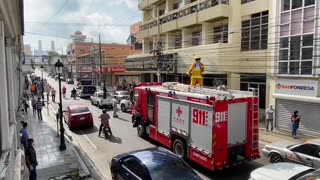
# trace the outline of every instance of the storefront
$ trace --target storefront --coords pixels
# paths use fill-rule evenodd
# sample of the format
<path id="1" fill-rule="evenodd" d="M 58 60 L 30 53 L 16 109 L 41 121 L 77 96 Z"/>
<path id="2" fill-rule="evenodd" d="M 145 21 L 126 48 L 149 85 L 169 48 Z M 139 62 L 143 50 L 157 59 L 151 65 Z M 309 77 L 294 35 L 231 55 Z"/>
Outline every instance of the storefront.
<path id="1" fill-rule="evenodd" d="M 106 81 L 107 86 L 113 86 L 119 84 L 121 84 L 124 80 L 129 83 L 133 82 L 138 83 L 142 82 L 141 81 L 141 78 L 139 73 L 132 73 L 124 71 L 127 69 L 123 66 L 123 67 L 118 66 L 120 67 L 103 67 L 104 78 Z"/>
<path id="2" fill-rule="evenodd" d="M 299 131 L 304 134 L 316 136 L 320 136 L 320 108 L 319 85 L 319 81 L 313 80 L 308 80 L 278 79 L 275 85 L 275 92 L 273 95 L 276 101 L 275 108 L 276 115 L 275 117 L 276 127 L 283 130 L 290 130 L 291 126 L 291 116 L 295 110 L 299 111 L 301 118 L 299 127 Z"/>

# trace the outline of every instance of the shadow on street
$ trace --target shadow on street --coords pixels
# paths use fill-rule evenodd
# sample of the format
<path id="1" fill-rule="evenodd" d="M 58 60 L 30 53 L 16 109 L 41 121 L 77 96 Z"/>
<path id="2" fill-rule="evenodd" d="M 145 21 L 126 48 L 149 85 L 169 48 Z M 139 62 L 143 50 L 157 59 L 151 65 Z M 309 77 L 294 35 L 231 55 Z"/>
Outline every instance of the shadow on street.
<path id="1" fill-rule="evenodd" d="M 95 126 L 91 127 L 87 128 L 89 127 L 82 127 L 78 128 L 75 130 L 71 130 L 72 132 L 78 135 L 87 134 L 91 134 L 96 133 L 100 130 Z"/>
<path id="2" fill-rule="evenodd" d="M 122 139 L 120 137 L 116 137 L 113 135 L 108 136 L 107 138 L 110 142 L 115 143 L 122 144 Z"/>

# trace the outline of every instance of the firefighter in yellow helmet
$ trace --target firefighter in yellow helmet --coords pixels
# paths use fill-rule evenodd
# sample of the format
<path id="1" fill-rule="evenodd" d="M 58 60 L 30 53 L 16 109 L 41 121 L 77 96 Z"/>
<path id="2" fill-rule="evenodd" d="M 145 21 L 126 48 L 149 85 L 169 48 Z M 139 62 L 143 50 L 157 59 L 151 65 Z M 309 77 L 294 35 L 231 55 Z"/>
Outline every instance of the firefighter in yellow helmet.
<path id="1" fill-rule="evenodd" d="M 201 57 L 199 56 L 195 56 L 194 59 L 196 62 L 191 65 L 187 73 L 186 73 L 188 77 L 191 73 L 191 81 L 190 85 L 192 86 L 196 86 L 197 84 L 202 87 L 203 85 L 203 75 L 202 77 L 204 70 L 204 65 L 199 61 L 201 61 Z"/>

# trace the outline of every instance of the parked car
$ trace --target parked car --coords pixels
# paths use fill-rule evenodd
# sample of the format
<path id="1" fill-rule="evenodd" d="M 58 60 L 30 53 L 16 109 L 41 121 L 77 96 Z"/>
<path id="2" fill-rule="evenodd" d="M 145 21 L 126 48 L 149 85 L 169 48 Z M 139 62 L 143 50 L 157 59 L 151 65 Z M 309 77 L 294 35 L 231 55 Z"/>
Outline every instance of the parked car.
<path id="1" fill-rule="evenodd" d="M 86 86 L 82 86 L 77 88 L 78 90 L 78 94 L 80 97 L 81 98 L 86 98 L 92 96 L 96 91 L 97 90 L 95 86 L 91 85 L 84 85 Z"/>
<path id="2" fill-rule="evenodd" d="M 316 167 L 316 168 L 320 167 L 320 139 L 313 139 L 299 144 L 295 144 L 291 142 L 287 141 L 272 143 L 267 145 L 262 149 L 262 153 L 267 157 L 269 158 L 271 163 L 276 163 L 280 162 L 287 161 L 303 164 L 312 167 Z"/>
<path id="3" fill-rule="evenodd" d="M 69 127 L 71 129 L 75 128 L 80 127 L 86 126 L 91 127 L 94 125 L 93 120 L 92 114 L 87 106 L 79 105 L 71 105 L 73 106 L 68 106 L 66 110 L 64 112 L 64 119 L 66 123 Z"/>
<path id="4" fill-rule="evenodd" d="M 67 79 L 66 82 L 68 84 L 74 84 L 74 80 L 72 79 Z"/>
<path id="5" fill-rule="evenodd" d="M 313 168 L 307 166 L 291 163 L 277 163 L 275 164 L 271 164 L 258 168 L 251 172 L 249 180 L 316 180 L 320 178 L 320 171 L 319 169 L 317 170 Z"/>
<path id="6" fill-rule="evenodd" d="M 61 81 L 65 81 L 64 82 L 66 81 L 65 77 L 60 77 Z"/>
<path id="7" fill-rule="evenodd" d="M 141 150 L 135 151 L 123 154 L 113 157 L 110 163 L 110 168 L 113 180 L 120 179 L 141 180 L 139 179 L 148 180 L 156 180 L 160 179 L 167 180 L 201 180 L 202 178 L 183 160 L 176 155 L 169 151 L 163 148 L 157 147 Z"/>
<path id="8" fill-rule="evenodd" d="M 122 99 L 120 102 L 120 107 L 122 112 L 126 112 L 130 109 L 131 109 L 132 104 L 132 100 L 131 102 L 130 97 L 126 98 L 128 99 Z"/>
<path id="9" fill-rule="evenodd" d="M 102 91 L 97 91 L 99 92 L 95 92 L 91 97 L 91 101 L 92 105 L 95 105 L 99 107 L 100 108 L 105 106 L 112 107 L 113 107 L 113 94 L 109 92 L 107 92 L 107 96 L 106 99 L 103 99 L 104 92 Z"/>
<path id="10" fill-rule="evenodd" d="M 126 99 L 130 96 L 128 91 L 116 91 L 114 94 L 114 96 L 117 100 L 119 104 L 122 99 Z"/>

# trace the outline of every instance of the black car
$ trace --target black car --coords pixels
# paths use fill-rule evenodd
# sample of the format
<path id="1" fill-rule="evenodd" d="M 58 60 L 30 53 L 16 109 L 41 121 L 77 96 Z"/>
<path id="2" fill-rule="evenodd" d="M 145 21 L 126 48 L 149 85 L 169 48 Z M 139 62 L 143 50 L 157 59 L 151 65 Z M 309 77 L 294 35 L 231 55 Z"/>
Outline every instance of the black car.
<path id="1" fill-rule="evenodd" d="M 137 151 L 135 151 L 119 155 L 113 158 L 110 163 L 110 168 L 113 180 L 127 179 L 134 180 L 198 180 L 202 180 L 202 178 L 183 160 L 176 155 L 169 151 L 163 148 L 156 147 Z"/>
<path id="2" fill-rule="evenodd" d="M 68 79 L 66 80 L 67 84 L 74 84 L 74 80 L 72 79 Z"/>

